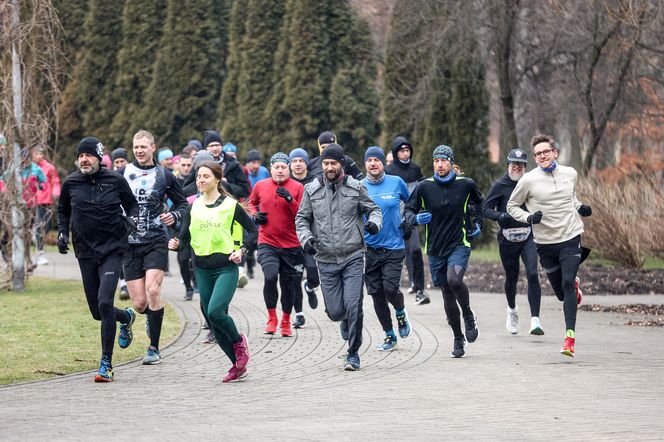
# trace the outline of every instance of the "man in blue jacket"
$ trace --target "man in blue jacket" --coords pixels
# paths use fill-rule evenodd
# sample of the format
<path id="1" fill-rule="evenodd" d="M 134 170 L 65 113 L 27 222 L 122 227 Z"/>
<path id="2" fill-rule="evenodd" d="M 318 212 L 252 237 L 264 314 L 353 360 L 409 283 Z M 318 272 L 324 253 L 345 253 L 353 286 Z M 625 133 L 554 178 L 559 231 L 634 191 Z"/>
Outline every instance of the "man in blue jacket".
<path id="1" fill-rule="evenodd" d="M 401 271 L 405 254 L 404 237 L 408 237 L 412 230 L 401 218 L 401 202 L 407 202 L 409 194 L 406 184 L 399 176 L 385 175 L 385 155 L 381 147 L 371 146 L 365 153 L 366 176 L 361 182 L 366 187 L 369 196 L 381 210 L 383 226 L 379 232 L 373 234 L 365 230 L 364 237 L 367 248 L 365 259 L 365 281 L 368 294 L 372 297 L 375 312 L 386 335 L 383 343 L 378 346 L 379 351 L 392 351 L 397 346 L 397 337 L 393 328 L 388 302 L 394 307 L 400 336 L 405 339 L 410 333 L 410 327 L 404 303 L 404 297 L 399 288 Z"/>

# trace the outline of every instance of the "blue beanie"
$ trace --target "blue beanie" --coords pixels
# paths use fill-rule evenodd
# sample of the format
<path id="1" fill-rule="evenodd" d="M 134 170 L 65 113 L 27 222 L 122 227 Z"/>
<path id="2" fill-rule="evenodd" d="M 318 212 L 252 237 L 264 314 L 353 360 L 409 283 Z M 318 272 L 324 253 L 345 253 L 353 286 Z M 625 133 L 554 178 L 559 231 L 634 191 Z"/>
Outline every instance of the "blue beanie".
<path id="1" fill-rule="evenodd" d="M 291 161 L 296 158 L 300 158 L 304 160 L 307 164 L 309 162 L 309 158 L 307 153 L 304 149 L 300 148 L 295 148 L 290 152 L 289 156 Z"/>
<path id="2" fill-rule="evenodd" d="M 193 139 L 188 141 L 187 145 L 191 145 L 195 147 L 196 147 L 197 151 L 203 150 L 202 149 L 202 145 L 200 141 L 195 139 Z"/>
<path id="3" fill-rule="evenodd" d="M 237 153 L 237 148 L 234 144 L 230 143 L 226 143 L 222 148 L 223 152 L 230 152 Z"/>
<path id="4" fill-rule="evenodd" d="M 375 146 L 370 146 L 366 151 L 364 157 L 364 161 L 366 162 L 369 158 L 373 157 L 377 158 L 385 165 L 386 161 L 386 157 L 381 147 Z"/>
<path id="5" fill-rule="evenodd" d="M 433 155 L 433 159 L 437 159 L 437 158 L 450 160 L 449 161 L 454 164 L 455 160 L 454 153 L 451 147 L 444 145 L 440 145 L 435 148 Z"/>
<path id="6" fill-rule="evenodd" d="M 174 155 L 171 149 L 166 148 L 159 151 L 157 159 L 160 164 L 162 160 L 170 158 L 173 158 Z"/>
<path id="7" fill-rule="evenodd" d="M 270 161 L 270 165 L 272 165 L 278 162 L 283 162 L 288 165 L 290 165 L 290 160 L 289 156 L 282 152 L 277 152 L 271 157 Z"/>

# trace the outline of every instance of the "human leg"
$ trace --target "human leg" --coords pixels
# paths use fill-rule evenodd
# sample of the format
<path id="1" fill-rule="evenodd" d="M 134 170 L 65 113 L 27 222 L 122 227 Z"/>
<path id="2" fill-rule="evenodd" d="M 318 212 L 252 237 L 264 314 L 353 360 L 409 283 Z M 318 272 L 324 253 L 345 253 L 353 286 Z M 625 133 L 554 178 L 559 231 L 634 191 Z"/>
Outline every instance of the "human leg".
<path id="1" fill-rule="evenodd" d="M 362 342 L 363 312 L 362 306 L 363 298 L 364 270 L 364 261 L 363 256 L 358 256 L 344 264 L 342 272 L 343 290 L 343 301 L 348 321 L 349 339 L 349 347 L 348 351 L 349 355 L 357 354 Z"/>
<path id="2" fill-rule="evenodd" d="M 537 266 L 537 252 L 536 247 L 532 238 L 529 238 L 524 245 L 521 251 L 521 258 L 524 264 L 527 277 L 528 287 L 528 299 L 531 315 L 533 317 L 539 317 L 540 313 L 541 299 L 541 287 L 539 282 L 539 278 Z"/>
<path id="3" fill-rule="evenodd" d="M 371 297 L 373 302 L 374 310 L 381 325 L 382 329 L 386 332 L 393 331 L 393 327 L 388 303 L 383 285 L 383 266 L 384 262 L 383 257 L 386 251 L 381 251 L 368 247 L 366 252 L 365 265 L 365 281 L 367 292 Z"/>

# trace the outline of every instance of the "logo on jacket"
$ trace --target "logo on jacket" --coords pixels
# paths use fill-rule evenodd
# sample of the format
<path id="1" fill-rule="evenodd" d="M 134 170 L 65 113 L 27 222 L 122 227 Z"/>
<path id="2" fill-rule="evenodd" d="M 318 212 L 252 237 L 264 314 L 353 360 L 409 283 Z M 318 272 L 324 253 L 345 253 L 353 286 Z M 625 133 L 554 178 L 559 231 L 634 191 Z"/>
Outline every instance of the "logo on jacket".
<path id="1" fill-rule="evenodd" d="M 97 143 L 96 147 L 96 151 L 98 156 L 101 157 L 103 156 L 103 145 L 100 141 L 100 143 Z"/>

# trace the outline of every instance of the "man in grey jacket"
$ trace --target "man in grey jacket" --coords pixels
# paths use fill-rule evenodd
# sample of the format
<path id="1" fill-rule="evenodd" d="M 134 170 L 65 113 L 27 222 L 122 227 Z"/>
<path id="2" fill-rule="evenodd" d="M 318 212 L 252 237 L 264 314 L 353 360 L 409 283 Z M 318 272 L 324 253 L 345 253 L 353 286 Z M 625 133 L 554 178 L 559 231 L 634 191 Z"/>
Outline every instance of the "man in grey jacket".
<path id="1" fill-rule="evenodd" d="M 314 256 L 318 264 L 322 291 L 327 313 L 331 320 L 340 322 L 341 336 L 350 343 L 344 367 L 348 372 L 360 369 L 360 360 L 358 352 L 362 342 L 363 312 L 362 308 L 364 275 L 364 231 L 374 234 L 380 230 L 382 222 L 381 211 L 368 195 L 366 190 L 359 181 L 343 173 L 344 153 L 342 146 L 333 143 L 325 147 L 321 155 L 323 175 L 305 186 L 304 193 L 295 221 L 298 238 L 305 252 Z"/>

